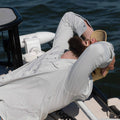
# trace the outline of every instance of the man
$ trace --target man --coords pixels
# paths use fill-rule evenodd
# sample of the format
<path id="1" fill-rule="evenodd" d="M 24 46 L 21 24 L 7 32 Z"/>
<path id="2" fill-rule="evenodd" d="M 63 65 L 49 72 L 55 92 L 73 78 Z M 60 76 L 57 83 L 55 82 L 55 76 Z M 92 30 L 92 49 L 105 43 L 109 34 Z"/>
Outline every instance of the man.
<path id="1" fill-rule="evenodd" d="M 77 59 L 79 60 L 73 59 L 61 59 L 61 57 L 64 53 L 65 49 L 69 49 L 68 40 L 73 36 L 73 32 L 76 32 L 80 36 L 82 35 L 83 37 L 88 39 L 92 42 L 93 39 L 90 39 L 91 33 L 94 31 L 87 21 L 83 17 L 71 12 L 67 12 L 63 17 L 58 27 L 55 38 L 53 44 L 53 48 L 37 59 L 31 62 L 4 76 L 0 77 L 0 115 L 3 120 L 42 120 L 46 118 L 48 114 L 61 108 L 62 108 L 77 99 L 84 100 L 91 94 L 93 81 L 90 73 L 98 67 L 104 68 L 108 66 L 111 62 L 114 56 L 114 52 L 111 44 L 105 42 L 101 42 L 95 43 L 86 48 L 82 55 Z"/>

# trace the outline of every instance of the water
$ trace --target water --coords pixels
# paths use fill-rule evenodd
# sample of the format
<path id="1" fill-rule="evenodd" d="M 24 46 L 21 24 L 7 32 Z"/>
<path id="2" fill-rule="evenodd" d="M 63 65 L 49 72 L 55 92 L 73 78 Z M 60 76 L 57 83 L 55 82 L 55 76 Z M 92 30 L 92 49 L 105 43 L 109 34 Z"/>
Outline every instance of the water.
<path id="1" fill-rule="evenodd" d="M 76 13 L 80 14 L 89 20 L 94 29 L 103 29 L 107 32 L 108 36 L 108 41 L 112 43 L 113 44 L 115 48 L 116 58 L 116 62 L 114 71 L 111 71 L 109 75 L 104 79 L 95 82 L 96 86 L 97 86 L 109 97 L 120 97 L 120 47 L 120 0 L 91 0 L 55 0 L 16 0 L 1 0 L 0 2 L 0 6 L 5 7 L 14 7 L 19 11 L 23 18 L 23 22 L 19 25 L 19 29 L 20 35 L 25 34 L 31 33 L 39 31 L 48 31 L 55 32 L 58 25 L 59 21 L 65 12 L 70 11 L 76 12 Z M 2 52 L 0 58 L 2 58 L 3 54 Z M 0 51 L 2 51 L 2 47 L 0 47 Z"/>

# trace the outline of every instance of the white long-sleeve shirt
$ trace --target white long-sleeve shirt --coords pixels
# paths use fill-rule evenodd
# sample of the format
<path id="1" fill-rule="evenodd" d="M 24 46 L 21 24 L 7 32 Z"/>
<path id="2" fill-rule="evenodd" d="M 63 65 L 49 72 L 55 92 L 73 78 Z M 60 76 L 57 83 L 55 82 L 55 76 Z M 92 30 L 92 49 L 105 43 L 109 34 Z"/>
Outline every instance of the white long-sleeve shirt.
<path id="1" fill-rule="evenodd" d="M 64 50 L 68 48 L 68 42 L 69 38 L 73 36 L 73 31 L 77 32 L 79 36 L 85 32 L 86 28 L 83 18 L 82 18 L 74 13 L 70 12 L 64 15 L 58 27 L 52 49 L 47 52 L 43 55 L 33 61 L 2 77 L 0 77 L 0 113 L 1 117 L 5 120 L 43 120 L 48 114 L 65 106 L 77 99 L 84 100 L 89 96 L 92 90 L 92 86 L 93 82 L 90 73 L 98 67 L 106 67 L 111 61 L 114 55 L 114 51 L 112 45 L 106 42 L 100 42 L 89 46 L 83 53 L 78 60 L 66 59 L 61 59 L 61 55 L 63 54 Z"/>

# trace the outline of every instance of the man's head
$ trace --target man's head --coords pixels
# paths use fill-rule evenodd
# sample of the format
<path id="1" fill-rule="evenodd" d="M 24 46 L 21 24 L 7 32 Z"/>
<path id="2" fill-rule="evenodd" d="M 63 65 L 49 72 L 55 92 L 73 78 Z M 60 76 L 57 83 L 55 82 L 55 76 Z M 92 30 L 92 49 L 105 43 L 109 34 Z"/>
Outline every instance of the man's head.
<path id="1" fill-rule="evenodd" d="M 69 48 L 78 58 L 84 50 L 90 45 L 96 42 L 103 41 L 107 41 L 107 33 L 103 30 L 96 30 L 92 32 L 90 39 L 84 39 L 84 40 L 81 38 L 77 36 L 72 37 L 68 42 L 69 44 Z"/>
<path id="2" fill-rule="evenodd" d="M 73 52 L 76 57 L 79 57 L 82 53 L 89 45 L 94 43 L 97 42 L 95 38 L 94 40 L 94 38 L 90 40 L 88 39 L 83 40 L 83 39 L 77 36 L 72 37 L 68 42 L 69 44 L 69 49 Z"/>

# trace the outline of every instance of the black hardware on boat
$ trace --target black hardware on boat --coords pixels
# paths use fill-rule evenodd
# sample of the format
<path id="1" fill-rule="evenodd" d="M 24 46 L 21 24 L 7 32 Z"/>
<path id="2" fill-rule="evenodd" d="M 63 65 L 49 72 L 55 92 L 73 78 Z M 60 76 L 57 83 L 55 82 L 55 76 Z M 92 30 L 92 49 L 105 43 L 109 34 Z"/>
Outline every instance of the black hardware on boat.
<path id="1" fill-rule="evenodd" d="M 101 103 L 107 108 L 108 108 L 109 112 L 110 112 L 110 116 L 108 117 L 113 118 L 120 118 L 120 112 L 114 105 L 112 106 L 108 106 L 107 99 L 107 98 L 94 84 L 93 88 L 92 95 L 96 96 Z M 96 98 L 95 97 L 95 99 L 96 99 Z"/>
<path id="2" fill-rule="evenodd" d="M 10 44 L 8 39 L 4 37 L 3 32 L 2 30 L 2 34 L 1 38 L 3 45 L 4 51 L 6 52 L 7 56 L 7 62 L 0 62 L 0 64 L 11 67 L 12 66 L 11 62 L 10 49 Z"/>
<path id="3" fill-rule="evenodd" d="M 23 65 L 22 56 L 21 50 L 19 37 L 18 26 L 22 21 L 22 18 L 18 11 L 14 8 L 8 7 L 1 7 L 0 10 L 0 31 L 8 31 L 8 39 L 4 39 L 3 41 L 3 45 L 4 49 L 7 54 L 8 62 L 9 65 L 10 63 L 10 55 L 12 58 L 12 64 L 14 68 L 15 69 Z M 11 56 L 10 54 L 11 52 Z M 1 61 L 0 63 L 2 63 Z"/>

